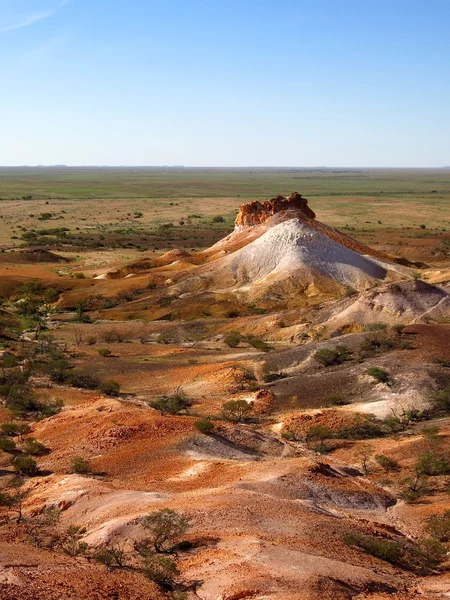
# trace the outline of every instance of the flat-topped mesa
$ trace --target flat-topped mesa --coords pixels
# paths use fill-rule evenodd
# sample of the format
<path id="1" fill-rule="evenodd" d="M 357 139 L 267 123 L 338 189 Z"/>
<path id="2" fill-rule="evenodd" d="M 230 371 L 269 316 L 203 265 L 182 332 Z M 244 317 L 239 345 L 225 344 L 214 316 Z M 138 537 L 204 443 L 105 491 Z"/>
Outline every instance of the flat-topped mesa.
<path id="1" fill-rule="evenodd" d="M 287 197 L 279 196 L 270 200 L 262 202 L 256 201 L 241 205 L 235 223 L 235 230 L 239 231 L 245 228 L 258 225 L 264 222 L 275 214 L 287 210 L 293 210 L 305 217 L 311 219 L 315 219 L 316 215 L 309 207 L 307 199 L 302 197 L 300 193 L 294 192 Z"/>

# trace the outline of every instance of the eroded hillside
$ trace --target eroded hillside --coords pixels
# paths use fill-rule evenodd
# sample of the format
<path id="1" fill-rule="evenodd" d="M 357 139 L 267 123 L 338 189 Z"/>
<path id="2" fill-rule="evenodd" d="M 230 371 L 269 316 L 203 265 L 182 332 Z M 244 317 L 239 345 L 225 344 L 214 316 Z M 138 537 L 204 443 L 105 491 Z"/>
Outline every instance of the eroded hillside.
<path id="1" fill-rule="evenodd" d="M 322 223 L 299 193 L 242 206 L 233 232 L 205 251 L 178 249 L 156 257 L 147 253 L 137 261 L 109 266 L 90 277 L 70 278 L 50 255 L 33 272 L 25 255 L 22 271 L 3 274 L 3 307 L 0 314 L 1 356 L 1 482 L 0 597 L 13 600 L 67 598 L 200 598 L 204 600 L 269 599 L 273 600 L 446 598 L 450 592 L 448 575 L 450 443 L 450 284 L 443 274 L 448 265 L 420 270 L 407 260 L 371 248 Z"/>

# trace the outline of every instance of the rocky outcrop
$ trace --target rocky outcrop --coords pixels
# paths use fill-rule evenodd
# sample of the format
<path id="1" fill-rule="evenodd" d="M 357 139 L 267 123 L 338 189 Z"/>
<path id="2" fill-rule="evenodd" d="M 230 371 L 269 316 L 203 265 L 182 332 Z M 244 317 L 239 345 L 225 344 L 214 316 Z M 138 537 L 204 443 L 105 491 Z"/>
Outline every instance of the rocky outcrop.
<path id="1" fill-rule="evenodd" d="M 280 196 L 264 202 L 255 201 L 241 206 L 235 222 L 235 230 L 241 230 L 248 227 L 252 227 L 261 224 L 278 212 L 289 210 L 294 210 L 301 215 L 309 219 L 315 219 L 316 215 L 309 207 L 307 199 L 303 198 L 299 193 L 295 192 L 287 197 Z"/>

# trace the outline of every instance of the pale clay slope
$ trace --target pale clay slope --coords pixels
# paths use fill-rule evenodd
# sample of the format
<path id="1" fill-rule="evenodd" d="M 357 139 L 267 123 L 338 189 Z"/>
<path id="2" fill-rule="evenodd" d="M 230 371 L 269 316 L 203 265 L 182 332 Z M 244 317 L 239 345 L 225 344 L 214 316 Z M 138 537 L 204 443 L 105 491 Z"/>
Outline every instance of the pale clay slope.
<path id="1" fill-rule="evenodd" d="M 195 293 L 200 288 L 213 288 L 217 291 L 248 291 L 254 286 L 261 286 L 294 276 L 308 284 L 314 279 L 314 275 L 320 275 L 334 282 L 354 289 L 363 290 L 373 285 L 375 280 L 384 280 L 388 277 L 397 278 L 404 268 L 362 255 L 334 241 L 295 218 L 274 225 L 247 245 L 239 249 L 198 268 L 194 274 L 176 286 L 182 293 Z"/>
<path id="2" fill-rule="evenodd" d="M 282 275 L 298 269 L 308 269 L 315 270 L 345 285 L 359 287 L 364 280 L 366 276 L 378 279 L 384 279 L 387 273 L 386 269 L 376 262 L 357 253 L 337 243 L 303 223 L 298 219 L 292 219 L 273 227 L 253 242 L 235 253 L 230 266 L 238 281 L 244 272 L 252 282 L 271 274 L 277 274 Z"/>

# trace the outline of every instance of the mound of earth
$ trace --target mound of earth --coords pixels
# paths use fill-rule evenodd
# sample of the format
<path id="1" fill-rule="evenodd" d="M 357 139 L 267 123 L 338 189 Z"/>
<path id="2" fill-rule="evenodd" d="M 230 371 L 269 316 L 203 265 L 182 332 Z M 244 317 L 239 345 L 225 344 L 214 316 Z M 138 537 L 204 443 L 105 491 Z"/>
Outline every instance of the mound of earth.
<path id="1" fill-rule="evenodd" d="M 237 292 L 249 292 L 252 296 L 279 291 L 280 282 L 288 280 L 300 291 L 306 291 L 317 283 L 318 287 L 334 286 L 338 284 L 354 289 L 362 290 L 374 284 L 376 280 L 386 280 L 389 272 L 389 265 L 378 262 L 360 254 L 338 243 L 295 218 L 275 225 L 250 244 L 225 257 L 219 259 L 201 268 L 178 287 L 182 293 L 214 288 L 218 291 L 231 289 Z"/>
<path id="2" fill-rule="evenodd" d="M 431 284 L 419 279 L 392 284 L 367 291 L 335 315 L 328 317 L 326 324 L 326 329 L 331 330 L 353 323 L 363 324 L 380 321 L 391 324 L 401 323 L 405 324 L 426 323 L 437 320 L 444 320 L 450 316 L 450 295 L 444 288 Z"/>

